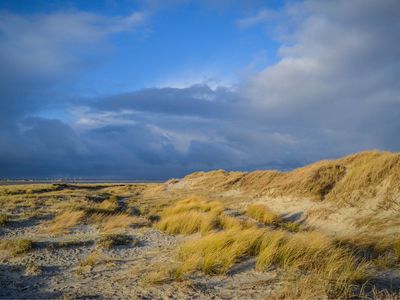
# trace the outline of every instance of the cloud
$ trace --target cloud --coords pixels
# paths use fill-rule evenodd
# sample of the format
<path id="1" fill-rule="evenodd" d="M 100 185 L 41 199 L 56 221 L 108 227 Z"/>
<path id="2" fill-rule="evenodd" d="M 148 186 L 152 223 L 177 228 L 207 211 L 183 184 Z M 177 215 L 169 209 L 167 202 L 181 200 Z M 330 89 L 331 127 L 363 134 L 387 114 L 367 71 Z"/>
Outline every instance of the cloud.
<path id="1" fill-rule="evenodd" d="M 281 43 L 278 62 L 260 71 L 255 71 L 235 86 L 225 87 L 217 82 L 147 88 L 126 93 L 71 100 L 57 92 L 57 82 L 70 76 L 85 67 L 86 60 L 79 54 L 86 49 L 100 45 L 111 35 L 135 29 L 147 19 L 147 14 L 136 14 L 126 17 L 106 17 L 83 13 L 33 16 L 29 18 L 7 14 L 0 23 L 1 36 L 0 53 L 1 70 L 0 135 L 0 177 L 18 177 L 73 176 L 113 178 L 161 178 L 178 177 L 196 170 L 207 170 L 221 168 L 247 170 L 267 168 L 288 169 L 320 159 L 334 157 L 369 148 L 400 151 L 400 140 L 396 138 L 400 129 L 400 6 L 398 1 L 361 0 L 339 1 L 307 1 L 290 3 L 274 13 L 273 24 L 264 9 L 254 16 L 240 21 L 241 27 L 258 26 L 276 27 L 274 35 Z M 37 116 L 49 102 L 63 102 L 63 117 L 51 119 Z"/>
<path id="2" fill-rule="evenodd" d="M 245 29 L 265 22 L 273 17 L 274 17 L 275 13 L 274 11 L 265 9 L 261 9 L 256 15 L 244 18 L 241 19 L 237 21 L 237 26 L 238 24 L 239 28 Z"/>
<path id="3" fill-rule="evenodd" d="M 0 109 L 11 114 L 22 114 L 34 110 L 37 106 L 49 101 L 56 101 L 54 94 L 60 82 L 68 80 L 86 68 L 91 64 L 95 64 L 97 57 L 103 53 L 100 49 L 108 47 L 98 47 L 107 37 L 119 33 L 133 30 L 147 21 L 148 13 L 138 11 L 123 17 L 107 17 L 91 13 L 81 12 L 64 12 L 44 14 L 20 15 L 3 11 L 0 14 L 0 63 L 1 67 L 0 74 L 0 85 L 2 99 L 0 103 Z"/>
<path id="4" fill-rule="evenodd" d="M 290 22 L 296 22 L 295 31 L 288 34 L 284 33 L 283 37 L 292 36 L 280 49 L 281 59 L 276 65 L 266 68 L 249 80 L 243 92 L 245 97 L 260 109 L 264 110 L 266 117 L 275 122 L 328 130 L 344 136 L 340 144 L 348 143 L 356 149 L 358 148 L 345 138 L 350 131 L 355 140 L 361 141 L 360 147 L 372 147 L 396 149 L 393 145 L 393 138 L 398 127 L 395 121 L 400 111 L 400 70 L 399 66 L 400 56 L 400 20 L 399 15 L 400 5 L 398 1 L 338 1 L 332 2 L 306 1 L 291 7 L 287 7 L 282 12 Z M 384 143 L 381 138 L 384 131 L 390 138 Z M 289 20 L 293 14 L 297 20 Z M 386 126 L 389 119 L 392 125 Z M 298 16 L 304 16 L 299 21 Z"/>

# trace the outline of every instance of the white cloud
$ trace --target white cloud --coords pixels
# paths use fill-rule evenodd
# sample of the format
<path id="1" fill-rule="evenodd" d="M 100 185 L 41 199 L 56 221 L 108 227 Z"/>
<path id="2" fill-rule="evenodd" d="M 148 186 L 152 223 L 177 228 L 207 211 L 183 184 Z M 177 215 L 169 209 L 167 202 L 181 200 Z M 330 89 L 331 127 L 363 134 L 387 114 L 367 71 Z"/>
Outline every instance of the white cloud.
<path id="1" fill-rule="evenodd" d="M 237 26 L 238 24 L 239 28 L 245 29 L 265 22 L 273 18 L 276 14 L 274 11 L 265 9 L 260 10 L 256 15 L 244 18 L 241 19 L 237 21 Z"/>
<path id="2" fill-rule="evenodd" d="M 133 30 L 145 23 L 149 13 L 138 11 L 126 16 L 108 17 L 96 14 L 76 11 L 78 12 L 42 14 L 24 16 L 5 12 L 0 12 L 0 31 L 1 35 L 0 57 L 8 60 L 1 63 L 4 67 L 8 67 L 20 76 L 53 76 L 60 72 L 65 72 L 76 67 L 80 62 L 76 52 L 82 51 L 82 47 L 94 45 L 110 35 Z"/>

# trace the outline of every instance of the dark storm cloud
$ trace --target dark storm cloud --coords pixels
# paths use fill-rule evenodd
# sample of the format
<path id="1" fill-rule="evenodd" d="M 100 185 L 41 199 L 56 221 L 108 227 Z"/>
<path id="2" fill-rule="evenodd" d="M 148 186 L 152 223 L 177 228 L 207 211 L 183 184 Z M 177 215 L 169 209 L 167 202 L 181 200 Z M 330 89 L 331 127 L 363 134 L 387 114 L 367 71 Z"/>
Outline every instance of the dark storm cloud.
<path id="1" fill-rule="evenodd" d="M 82 48 L 96 46 L 104 39 L 104 35 L 130 28 L 134 19 L 110 20 L 84 14 L 28 19 L 4 13 L 1 18 L 0 73 L 0 177 L 45 176 L 125 177 L 136 178 L 164 178 L 183 175 L 194 170 L 225 169 L 290 168 L 323 158 L 333 157 L 369 148 L 400 150 L 400 23 L 400 1 L 355 0 L 351 1 L 306 1 L 293 3 L 272 14 L 277 30 L 274 34 L 281 40 L 280 59 L 277 63 L 245 79 L 235 88 L 211 88 L 204 83 L 184 88 L 165 87 L 145 89 L 133 92 L 72 102 L 56 93 L 57 82 L 73 77 L 83 68 L 81 59 L 70 47 Z M 70 121 L 43 118 L 36 116 L 51 103 L 61 100 L 68 109 Z M 252 26 L 264 26 L 270 30 L 270 13 L 262 11 L 251 18 L 239 21 L 244 30 Z M 49 23 L 54 24 L 55 31 L 47 32 Z M 60 32 L 69 38 L 60 40 Z"/>
<path id="2" fill-rule="evenodd" d="M 128 110 L 175 115 L 200 116 L 208 118 L 230 116 L 236 112 L 235 106 L 240 104 L 237 94 L 225 88 L 221 87 L 213 90 L 208 86 L 204 84 L 200 84 L 185 88 L 154 88 L 146 89 L 127 94 L 122 94 L 106 98 L 100 101 L 94 106 L 100 109 L 109 111 Z"/>

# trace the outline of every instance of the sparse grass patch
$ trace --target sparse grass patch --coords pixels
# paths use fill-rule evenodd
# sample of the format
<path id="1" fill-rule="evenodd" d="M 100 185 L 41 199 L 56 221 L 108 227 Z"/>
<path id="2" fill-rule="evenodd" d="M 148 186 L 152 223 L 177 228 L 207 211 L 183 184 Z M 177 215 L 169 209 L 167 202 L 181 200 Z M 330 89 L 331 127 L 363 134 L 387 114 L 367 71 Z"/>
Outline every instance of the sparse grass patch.
<path id="1" fill-rule="evenodd" d="M 174 266 L 165 266 L 163 265 L 154 270 L 152 270 L 145 275 L 142 280 L 143 284 L 154 285 L 159 285 L 166 284 L 170 283 L 176 279 L 176 267 Z"/>
<path id="2" fill-rule="evenodd" d="M 129 215 L 121 213 L 121 214 L 110 216 L 103 216 L 103 220 L 97 223 L 100 223 L 100 228 L 101 232 L 106 233 L 114 233 L 115 231 L 119 231 L 124 230 L 130 226 L 136 226 L 138 227 L 150 225 L 149 221 L 144 218 L 140 217 L 129 216 Z"/>
<path id="3" fill-rule="evenodd" d="M 84 259 L 79 263 L 79 267 L 77 270 L 78 274 L 88 270 L 90 271 L 93 268 L 98 264 L 103 261 L 105 261 L 105 257 L 100 253 L 97 251 L 93 251 Z"/>
<path id="4" fill-rule="evenodd" d="M 109 211 L 114 212 L 118 210 L 119 208 L 118 196 L 113 195 L 106 199 L 99 204 L 98 207 L 101 210 Z"/>
<path id="5" fill-rule="evenodd" d="M 43 272 L 42 267 L 32 262 L 31 262 L 27 264 L 25 268 L 25 275 L 29 276 L 36 275 L 41 275 Z"/>
<path id="6" fill-rule="evenodd" d="M 54 242 L 49 245 L 49 248 L 57 249 L 61 248 L 65 248 L 80 247 L 87 246 L 92 244 L 94 243 L 90 240 L 66 240 L 64 241 Z"/>
<path id="7" fill-rule="evenodd" d="M 33 249 L 33 244 L 32 240 L 26 239 L 17 239 L 13 240 L 9 239 L 10 240 L 1 240 L 0 243 L 0 250 L 4 250 L 9 252 L 13 255 L 16 256 L 21 254 L 26 253 Z"/>
<path id="8" fill-rule="evenodd" d="M 116 246 L 131 245 L 134 240 L 133 238 L 128 235 L 122 234 L 107 234 L 100 236 L 98 243 L 99 246 L 106 249 L 110 249 Z"/>
<path id="9" fill-rule="evenodd" d="M 256 203 L 248 206 L 247 211 L 246 210 L 247 215 L 266 225 L 270 225 L 277 224 L 280 220 L 279 216 L 268 208 L 268 207 L 260 203 Z"/>
<path id="10" fill-rule="evenodd" d="M 63 212 L 55 217 L 55 219 L 48 224 L 47 223 L 45 228 L 43 228 L 43 232 L 54 234 L 60 234 L 64 233 L 70 229 L 71 228 L 75 226 L 81 221 L 85 214 L 83 211 L 75 211 L 69 210 Z"/>
<path id="11" fill-rule="evenodd" d="M 0 224 L 1 226 L 6 225 L 6 224 L 9 220 L 9 216 L 8 215 L 4 213 L 0 213 Z"/>

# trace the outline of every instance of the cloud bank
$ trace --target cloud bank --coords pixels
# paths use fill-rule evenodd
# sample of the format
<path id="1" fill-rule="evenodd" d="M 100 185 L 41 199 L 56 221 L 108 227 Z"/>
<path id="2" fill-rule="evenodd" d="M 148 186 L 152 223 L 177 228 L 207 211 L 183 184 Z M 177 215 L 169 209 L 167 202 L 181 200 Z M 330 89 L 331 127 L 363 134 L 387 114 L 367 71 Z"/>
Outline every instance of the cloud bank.
<path id="1" fill-rule="evenodd" d="M 259 25 L 280 41 L 279 59 L 277 63 L 242 79 L 239 85 L 210 87 L 205 83 L 179 88 L 149 88 L 122 94 L 107 95 L 89 98 L 64 96 L 59 94 L 60 82 L 71 80 L 86 68 L 88 54 L 103 55 L 98 45 L 106 45 L 107 37 L 134 30 L 145 23 L 148 15 L 140 11 L 124 17 L 113 18 L 84 13 L 39 15 L 28 17 L 2 13 L 0 25 L 1 100 L 0 105 L 0 177 L 29 177 L 72 176 L 114 178 L 142 178 L 155 179 L 177 177 L 196 170 L 208 170 L 218 168 L 248 170 L 267 168 L 290 169 L 319 159 L 335 157 L 360 150 L 375 148 L 400 151 L 400 111 L 400 3 L 395 0 L 357 0 L 353 1 L 305 1 L 288 4 L 278 11 L 270 12 L 264 9 L 237 22 L 243 31 Z M 50 119 L 42 116 L 40 112 L 55 104 L 62 108 L 62 115 Z"/>

